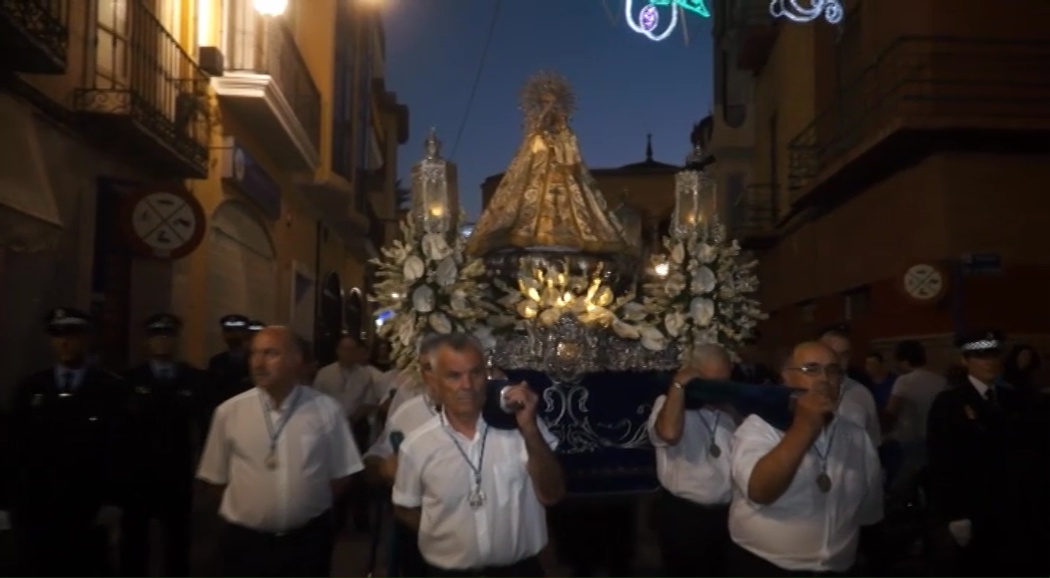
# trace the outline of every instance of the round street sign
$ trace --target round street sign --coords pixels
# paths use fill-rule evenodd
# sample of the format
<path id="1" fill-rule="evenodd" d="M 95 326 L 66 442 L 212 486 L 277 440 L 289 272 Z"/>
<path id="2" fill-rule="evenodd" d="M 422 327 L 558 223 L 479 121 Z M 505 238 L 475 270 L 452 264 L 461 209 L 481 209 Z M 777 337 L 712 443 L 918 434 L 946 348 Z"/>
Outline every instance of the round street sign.
<path id="1" fill-rule="evenodd" d="M 200 245 L 205 231 L 205 214 L 198 200 L 186 191 L 172 187 L 156 187 L 128 196 L 122 221 L 128 243 L 140 254 L 158 259 L 173 260 L 185 257 Z"/>

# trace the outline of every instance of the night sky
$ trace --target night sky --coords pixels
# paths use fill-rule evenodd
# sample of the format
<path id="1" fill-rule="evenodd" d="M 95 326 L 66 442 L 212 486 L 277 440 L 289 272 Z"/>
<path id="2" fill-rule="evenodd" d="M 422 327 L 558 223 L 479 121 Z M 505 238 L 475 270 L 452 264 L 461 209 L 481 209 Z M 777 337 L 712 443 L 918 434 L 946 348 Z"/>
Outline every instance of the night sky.
<path id="1" fill-rule="evenodd" d="M 422 155 L 422 140 L 430 126 L 436 127 L 444 145 L 443 154 L 459 165 L 461 199 L 473 220 L 480 213 L 480 184 L 487 176 L 504 171 L 521 141 L 521 115 L 518 109 L 518 92 L 529 75 L 544 69 L 564 74 L 576 90 L 578 107 L 572 125 L 578 136 L 585 162 L 591 167 L 619 166 L 644 159 L 646 133 L 652 133 L 655 160 L 681 164 L 689 150 L 689 134 L 693 123 L 709 114 L 712 104 L 711 21 L 687 12 L 689 42 L 686 46 L 681 27 L 663 42 L 654 42 L 632 31 L 624 20 L 624 0 L 598 0 L 502 0 L 490 50 L 463 133 L 453 157 L 453 146 L 465 113 L 496 0 L 374 0 L 383 6 L 387 38 L 387 84 L 410 109 L 410 141 L 400 150 L 399 169 L 407 185 L 410 168 Z M 636 12 L 646 0 L 634 0 Z"/>

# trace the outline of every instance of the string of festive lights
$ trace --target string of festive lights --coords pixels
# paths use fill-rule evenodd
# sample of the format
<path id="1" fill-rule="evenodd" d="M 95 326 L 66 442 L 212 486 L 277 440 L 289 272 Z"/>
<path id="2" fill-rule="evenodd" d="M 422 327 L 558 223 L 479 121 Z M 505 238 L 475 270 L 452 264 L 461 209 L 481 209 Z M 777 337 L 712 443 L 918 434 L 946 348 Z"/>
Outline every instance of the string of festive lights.
<path id="1" fill-rule="evenodd" d="M 786 18 L 797 23 L 807 23 L 817 20 L 822 16 L 829 23 L 833 25 L 839 24 L 843 20 L 844 14 L 844 8 L 839 0 L 806 0 L 807 6 L 803 6 L 801 0 L 771 0 L 769 8 L 770 14 L 775 18 Z"/>
<path id="2" fill-rule="evenodd" d="M 705 18 L 711 16 L 704 0 L 651 0 L 635 14 L 634 7 L 634 0 L 625 0 L 624 9 L 626 21 L 631 29 L 653 41 L 662 41 L 671 35 L 676 28 L 679 20 L 679 12 L 683 18 L 686 10 Z M 670 7 L 670 20 L 662 32 L 655 32 L 660 26 L 660 6 Z"/>

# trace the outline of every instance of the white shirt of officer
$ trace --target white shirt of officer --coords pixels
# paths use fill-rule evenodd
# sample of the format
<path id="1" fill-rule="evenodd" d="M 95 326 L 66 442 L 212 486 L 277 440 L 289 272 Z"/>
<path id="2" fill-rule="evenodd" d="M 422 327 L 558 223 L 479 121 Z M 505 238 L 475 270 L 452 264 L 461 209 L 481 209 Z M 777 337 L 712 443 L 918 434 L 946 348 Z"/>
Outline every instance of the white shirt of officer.
<path id="1" fill-rule="evenodd" d="M 391 433 L 399 432 L 406 437 L 438 413 L 433 402 L 427 394 L 420 394 L 405 401 L 388 417 L 382 433 L 365 454 L 365 458 L 374 457 L 384 459 L 394 454 L 394 449 L 391 439 Z"/>
<path id="2" fill-rule="evenodd" d="M 219 512 L 220 516 L 230 523 L 260 531 L 279 533 L 300 528 L 332 507 L 333 501 L 331 482 L 351 475 L 363 469 L 363 465 L 342 410 L 337 401 L 311 388 L 295 385 L 284 401 L 280 411 L 275 411 L 269 394 L 259 386 L 227 400 L 216 409 L 196 477 L 208 483 L 226 486 Z M 264 330 L 255 337 L 253 349 L 277 343 L 284 328 L 272 327 Z M 283 419 L 287 421 L 276 441 L 276 468 L 268 469 L 266 461 L 270 451 L 271 425 L 275 430 Z M 274 373 L 285 373 L 293 380 L 298 366 L 278 367 L 266 361 L 264 367 Z M 256 362 L 253 351 L 253 373 Z"/>
<path id="3" fill-rule="evenodd" d="M 408 435 L 401 445 L 396 479 L 392 491 L 392 501 L 397 506 L 422 509 L 419 533 L 419 549 L 427 562 L 439 568 L 466 569 L 508 565 L 538 554 L 547 543 L 546 511 L 539 501 L 527 469 L 528 455 L 524 440 L 518 431 L 490 428 L 479 416 L 475 436 L 470 440 L 449 426 L 442 411 Z M 456 440 L 474 465 L 481 463 L 481 489 L 486 499 L 482 508 L 472 509 L 468 504 L 468 496 L 473 486 L 472 471 L 456 446 Z M 540 432 L 553 450 L 558 441 L 539 419 Z M 485 450 L 481 458 L 483 439 Z"/>
<path id="4" fill-rule="evenodd" d="M 660 438 L 656 431 L 656 423 L 667 399 L 667 395 L 661 395 L 656 400 L 648 422 L 648 436 L 655 449 L 657 474 L 662 487 L 677 497 L 702 505 L 719 505 L 729 503 L 731 496 L 730 463 L 731 446 L 735 424 L 733 418 L 723 411 L 706 407 L 696 410 L 685 409 L 681 437 L 677 444 L 672 445 Z M 720 449 L 719 457 L 711 456 L 712 441 Z"/>
<path id="5" fill-rule="evenodd" d="M 855 562 L 860 527 L 878 522 L 882 516 L 881 467 L 868 433 L 854 421 L 836 416 L 820 435 L 804 457 L 786 491 L 774 503 L 762 505 L 748 499 L 748 486 L 756 463 L 780 443 L 785 434 L 756 415 L 750 415 L 737 429 L 734 437 L 732 462 L 733 496 L 729 514 L 730 535 L 736 544 L 755 555 L 787 570 L 818 572 L 846 572 Z M 826 456 L 827 473 L 833 483 L 828 493 L 821 492 L 816 482 L 822 471 L 822 456 Z"/>

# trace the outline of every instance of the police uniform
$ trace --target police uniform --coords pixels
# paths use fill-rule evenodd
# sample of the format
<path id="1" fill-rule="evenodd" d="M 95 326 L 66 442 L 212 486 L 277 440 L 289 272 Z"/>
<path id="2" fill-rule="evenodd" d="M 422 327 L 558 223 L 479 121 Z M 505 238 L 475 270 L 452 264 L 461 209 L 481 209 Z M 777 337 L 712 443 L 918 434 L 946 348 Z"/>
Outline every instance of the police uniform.
<path id="1" fill-rule="evenodd" d="M 968 371 L 951 379 L 950 388 L 937 395 L 928 414 L 927 435 L 931 504 L 937 520 L 946 530 L 959 551 L 957 575 L 1046 575 L 1046 569 L 1038 570 L 1036 559 L 1045 549 L 1047 518 L 1046 487 L 1046 426 L 1037 415 L 1027 393 L 1001 381 L 983 382 Z M 997 331 L 980 331 L 959 336 L 955 342 L 965 360 L 1000 356 L 1004 337 Z"/>
<path id="2" fill-rule="evenodd" d="M 157 517 L 163 534 L 165 576 L 185 576 L 189 574 L 190 520 L 196 448 L 195 426 L 203 407 L 204 372 L 184 362 L 168 359 L 154 358 L 128 371 L 125 378 L 130 390 L 129 407 L 132 431 L 128 452 L 133 458 L 131 497 L 122 522 L 122 570 L 125 575 L 138 576 L 147 575 L 149 571 L 149 521 Z M 177 316 L 166 313 L 152 315 L 145 323 L 149 337 L 163 336 L 176 337 L 181 330 L 182 322 Z"/>
<path id="3" fill-rule="evenodd" d="M 225 401 L 251 388 L 248 360 L 249 354 L 248 341 L 251 337 L 250 320 L 243 315 L 231 314 L 220 318 L 220 325 L 224 334 L 243 332 L 245 341 L 244 348 L 237 350 L 226 350 L 211 357 L 207 366 L 207 407 L 202 424 L 202 438 L 206 437 L 212 414 L 215 408 Z"/>
<path id="4" fill-rule="evenodd" d="M 86 365 L 86 351 L 80 351 L 68 365 L 58 364 L 27 377 L 16 387 L 12 409 L 13 465 L 15 476 L 12 515 L 22 573 L 29 575 L 107 575 L 108 545 L 106 531 L 97 522 L 105 506 L 117 506 L 123 502 L 120 462 L 123 458 L 119 442 L 126 434 L 123 410 L 126 397 L 123 383 L 116 375 Z M 84 313 L 70 307 L 53 310 L 46 318 L 47 328 L 60 351 L 70 344 L 62 339 L 83 339 L 90 329 L 89 317 Z"/>

